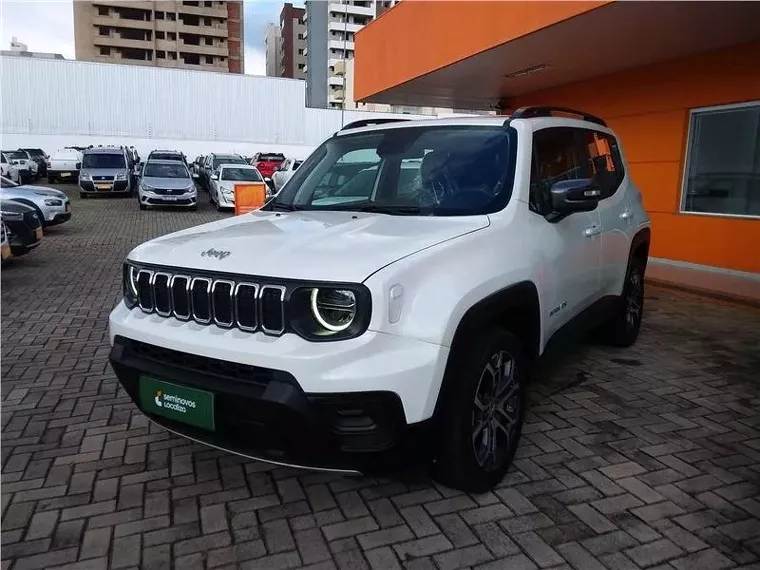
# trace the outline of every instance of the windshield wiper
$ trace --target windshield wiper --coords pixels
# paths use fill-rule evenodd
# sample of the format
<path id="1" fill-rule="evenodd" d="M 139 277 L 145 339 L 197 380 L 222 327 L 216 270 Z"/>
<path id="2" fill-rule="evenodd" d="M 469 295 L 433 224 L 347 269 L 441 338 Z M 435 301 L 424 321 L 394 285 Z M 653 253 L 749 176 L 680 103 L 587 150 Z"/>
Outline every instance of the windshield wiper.
<path id="1" fill-rule="evenodd" d="M 300 209 L 299 207 L 294 205 L 276 201 L 277 200 L 273 200 L 267 204 L 261 209 L 272 210 L 276 210 L 287 211 L 291 212 L 296 211 Z"/>
<path id="2" fill-rule="evenodd" d="M 369 204 L 358 208 L 362 212 L 381 213 L 393 215 L 415 215 L 421 213 L 421 209 L 419 206 L 407 205 L 389 205 Z"/>

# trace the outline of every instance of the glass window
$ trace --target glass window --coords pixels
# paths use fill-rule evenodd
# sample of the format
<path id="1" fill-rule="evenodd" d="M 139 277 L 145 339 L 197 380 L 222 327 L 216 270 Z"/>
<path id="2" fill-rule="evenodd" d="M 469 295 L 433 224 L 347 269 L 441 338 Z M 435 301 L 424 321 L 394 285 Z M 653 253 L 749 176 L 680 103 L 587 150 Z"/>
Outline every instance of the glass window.
<path id="1" fill-rule="evenodd" d="M 692 111 L 691 117 L 682 203 L 682 210 L 686 212 L 698 212 L 719 214 L 760 216 L 760 103 L 741 106 L 728 106 L 724 108 Z"/>
<path id="2" fill-rule="evenodd" d="M 558 127 L 544 129 L 533 133 L 533 160 L 531 166 L 530 197 L 530 209 L 540 213 L 549 212 L 548 195 L 552 185 L 556 182 L 586 178 L 590 175 L 587 158 L 584 154 L 579 143 L 578 129 L 566 127 Z"/>
<path id="3" fill-rule="evenodd" d="M 253 168 L 242 168 L 226 167 L 221 170 L 222 174 L 220 179 L 224 180 L 237 181 L 244 181 L 261 182 L 263 181 L 257 170 Z"/>
<path id="4" fill-rule="evenodd" d="M 218 169 L 220 165 L 225 164 L 247 164 L 243 159 L 239 157 L 229 156 L 223 156 L 219 157 L 213 159 L 212 167 L 214 170 Z"/>
<path id="5" fill-rule="evenodd" d="M 581 130 L 581 135 L 584 146 L 587 152 L 587 158 L 592 179 L 601 190 L 601 200 L 610 197 L 617 191 L 624 178 L 624 171 L 619 149 L 616 139 L 611 135 L 602 132 L 587 130 Z"/>
<path id="6" fill-rule="evenodd" d="M 89 153 L 84 155 L 82 163 L 82 167 L 85 169 L 109 168 L 116 169 L 126 168 L 126 162 L 123 154 L 95 153 Z"/>
<path id="7" fill-rule="evenodd" d="M 189 178 L 189 173 L 182 164 L 176 163 L 167 163 L 165 164 L 152 162 L 148 162 L 142 174 L 145 177 L 170 178 Z"/>
<path id="8" fill-rule="evenodd" d="M 399 129 L 385 129 L 334 137 L 325 142 L 296 172 L 277 200 L 270 204 L 271 209 L 281 205 L 296 209 L 372 211 L 401 215 L 473 215 L 498 211 L 507 204 L 512 190 L 511 154 L 514 150 L 509 131 L 501 127 L 452 126 L 448 127 L 414 127 Z"/>

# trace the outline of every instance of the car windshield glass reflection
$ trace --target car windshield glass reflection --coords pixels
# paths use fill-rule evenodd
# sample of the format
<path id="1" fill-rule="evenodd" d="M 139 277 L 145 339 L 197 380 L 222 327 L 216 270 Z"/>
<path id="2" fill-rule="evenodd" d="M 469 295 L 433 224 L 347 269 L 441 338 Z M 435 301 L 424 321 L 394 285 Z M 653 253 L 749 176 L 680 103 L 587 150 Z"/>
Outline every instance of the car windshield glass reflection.
<path id="1" fill-rule="evenodd" d="M 223 168 L 221 176 L 222 180 L 237 181 L 248 181 L 261 182 L 262 178 L 256 170 L 252 168 Z"/>
<path id="2" fill-rule="evenodd" d="M 247 164 L 242 158 L 238 157 L 224 157 L 222 158 L 217 158 L 213 160 L 213 170 L 216 170 L 220 165 L 225 164 Z"/>
<path id="3" fill-rule="evenodd" d="M 325 142 L 294 174 L 279 196 L 268 204 L 267 209 L 332 210 L 365 211 L 399 215 L 471 215 L 495 212 L 506 206 L 512 191 L 514 149 L 509 131 L 500 126 L 448 126 L 444 127 L 416 127 L 380 130 L 334 137 Z"/>
<path id="4" fill-rule="evenodd" d="M 126 168 L 126 163 L 123 155 L 119 154 L 91 153 L 93 154 L 85 154 L 82 163 L 82 167 L 86 169 L 96 169 L 100 168 L 109 169 L 115 169 Z"/>
<path id="5" fill-rule="evenodd" d="M 189 176 L 185 168 L 180 164 L 158 164 L 149 162 L 145 167 L 143 174 L 144 177 L 169 178 L 188 178 Z"/>

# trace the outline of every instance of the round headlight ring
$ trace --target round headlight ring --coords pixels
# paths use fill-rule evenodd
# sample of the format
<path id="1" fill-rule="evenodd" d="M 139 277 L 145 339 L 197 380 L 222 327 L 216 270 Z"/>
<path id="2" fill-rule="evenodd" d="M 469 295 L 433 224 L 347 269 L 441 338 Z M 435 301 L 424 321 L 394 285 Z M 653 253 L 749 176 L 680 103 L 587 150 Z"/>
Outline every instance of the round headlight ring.
<path id="1" fill-rule="evenodd" d="M 338 333 L 346 330 L 354 323 L 356 316 L 356 296 L 353 291 L 342 289 L 323 289 L 315 288 L 311 290 L 310 299 L 310 303 L 312 314 L 320 326 L 333 333 Z M 349 302 L 344 304 L 322 298 L 322 294 L 337 294 L 345 296 Z M 336 322 L 327 315 L 325 311 L 330 311 L 346 313 L 349 318 L 342 322 Z"/>

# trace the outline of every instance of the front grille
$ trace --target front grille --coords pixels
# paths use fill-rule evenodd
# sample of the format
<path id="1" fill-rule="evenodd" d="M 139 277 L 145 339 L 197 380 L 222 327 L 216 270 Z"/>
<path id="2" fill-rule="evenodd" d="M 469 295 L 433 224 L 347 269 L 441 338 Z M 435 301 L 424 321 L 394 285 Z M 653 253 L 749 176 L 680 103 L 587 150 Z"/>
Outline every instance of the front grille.
<path id="1" fill-rule="evenodd" d="M 192 320 L 201 324 L 214 324 L 222 328 L 237 328 L 244 331 L 261 331 L 270 335 L 281 335 L 285 328 L 285 287 L 276 285 L 254 283 L 202 276 L 195 276 L 143 269 L 137 273 L 137 304 L 143 312 L 157 314 L 163 317 L 174 317 L 182 321 Z"/>
<path id="2" fill-rule="evenodd" d="M 160 188 L 153 188 L 152 192 L 159 195 L 183 195 L 191 190 L 185 189 L 174 189 L 168 188 L 170 189 Z"/>
<path id="3" fill-rule="evenodd" d="M 93 181 L 112 181 L 114 180 L 114 176 L 92 176 Z"/>

